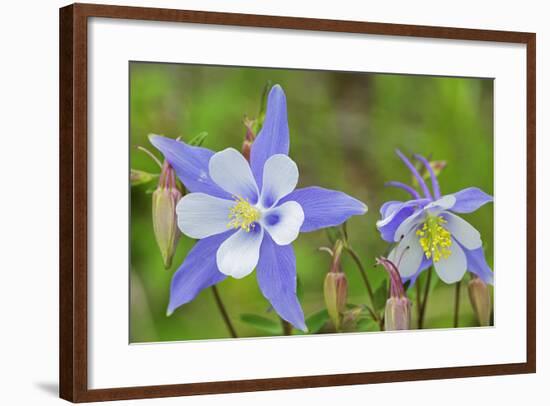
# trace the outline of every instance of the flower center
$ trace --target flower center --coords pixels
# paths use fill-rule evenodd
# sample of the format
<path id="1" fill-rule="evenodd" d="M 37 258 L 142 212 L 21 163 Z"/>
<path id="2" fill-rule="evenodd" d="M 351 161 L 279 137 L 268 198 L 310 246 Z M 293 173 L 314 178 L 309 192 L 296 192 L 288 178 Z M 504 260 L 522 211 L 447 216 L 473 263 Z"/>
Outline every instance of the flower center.
<path id="1" fill-rule="evenodd" d="M 442 216 L 428 216 L 425 222 L 420 229 L 416 231 L 416 235 L 420 237 L 419 240 L 421 246 L 427 258 L 429 259 L 433 257 L 433 261 L 437 262 L 442 258 L 447 259 L 451 253 L 450 247 L 452 243 L 451 233 L 442 226 L 447 222 Z"/>
<path id="2" fill-rule="evenodd" d="M 234 197 L 236 204 L 230 209 L 228 217 L 230 220 L 227 226 L 230 228 L 238 229 L 239 228 L 247 232 L 254 228 L 255 224 L 260 218 L 260 211 L 249 203 L 248 200 L 238 196 Z"/>

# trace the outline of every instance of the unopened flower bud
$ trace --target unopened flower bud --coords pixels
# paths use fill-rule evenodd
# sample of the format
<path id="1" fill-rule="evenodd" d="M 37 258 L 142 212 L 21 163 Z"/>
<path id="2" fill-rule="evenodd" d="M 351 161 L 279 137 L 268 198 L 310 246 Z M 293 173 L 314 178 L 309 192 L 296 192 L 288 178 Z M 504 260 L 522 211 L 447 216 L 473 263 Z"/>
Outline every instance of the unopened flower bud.
<path id="1" fill-rule="evenodd" d="M 255 138 L 255 135 L 253 130 L 254 122 L 254 121 L 247 118 L 245 118 L 244 123 L 246 130 L 245 137 L 242 146 L 242 155 L 248 160 L 246 161 L 250 161 L 250 153 L 252 144 Z"/>
<path id="2" fill-rule="evenodd" d="M 443 160 L 438 160 L 436 161 L 429 161 L 429 164 L 435 176 L 438 177 L 443 170 L 447 166 L 447 162 Z M 431 175 L 430 174 L 428 168 L 419 162 L 417 166 L 418 171 L 423 179 L 429 179 Z M 415 187 L 419 186 L 418 181 L 413 175 L 412 182 Z"/>
<path id="3" fill-rule="evenodd" d="M 171 265 L 172 260 L 180 234 L 177 224 L 176 209 L 176 205 L 183 195 L 177 184 L 174 170 L 166 160 L 162 168 L 157 189 L 153 192 L 152 199 L 152 211 L 154 231 L 155 237 L 160 250 L 165 268 L 168 269 Z"/>
<path id="4" fill-rule="evenodd" d="M 469 281 L 468 288 L 470 301 L 480 326 L 486 326 L 490 325 L 491 309 L 491 300 L 489 288 L 486 283 L 482 281 L 479 277 L 475 276 Z"/>
<path id="5" fill-rule="evenodd" d="M 357 327 L 358 323 L 363 315 L 365 308 L 364 306 L 359 306 L 354 308 L 343 311 L 341 322 L 341 331 L 357 331 Z"/>
<path id="6" fill-rule="evenodd" d="M 346 276 L 344 272 L 342 272 L 340 261 L 343 245 L 342 241 L 338 240 L 334 247 L 332 262 L 331 267 L 325 278 L 324 285 L 324 297 L 326 306 L 329 316 L 337 332 L 340 328 L 342 315 L 345 309 L 347 301 L 347 293 L 348 285 Z"/>
<path id="7" fill-rule="evenodd" d="M 384 324 L 385 322 L 385 330 L 389 331 L 394 330 L 407 330 L 410 328 L 411 320 L 411 301 L 406 297 L 399 298 L 390 297 L 386 303 Z"/>
<path id="8" fill-rule="evenodd" d="M 377 263 L 382 265 L 388 273 L 390 277 L 390 296 L 386 303 L 384 320 L 385 326 L 385 330 L 409 330 L 411 323 L 411 302 L 406 295 L 402 281 L 397 268 L 392 262 L 385 258 L 379 257 L 377 259 Z"/>
<path id="9" fill-rule="evenodd" d="M 132 186 L 136 186 L 144 184 L 149 182 L 155 178 L 155 175 L 152 174 L 144 171 L 133 169 L 131 169 L 130 174 L 130 182 Z"/>

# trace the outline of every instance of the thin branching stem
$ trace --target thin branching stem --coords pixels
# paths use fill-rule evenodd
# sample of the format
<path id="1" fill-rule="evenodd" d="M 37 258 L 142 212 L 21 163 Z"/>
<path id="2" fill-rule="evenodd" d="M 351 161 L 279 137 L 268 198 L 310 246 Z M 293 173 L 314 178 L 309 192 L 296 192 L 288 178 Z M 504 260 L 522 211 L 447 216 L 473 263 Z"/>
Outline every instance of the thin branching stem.
<path id="1" fill-rule="evenodd" d="M 425 314 L 427 305 L 428 296 L 430 291 L 431 279 L 433 271 L 433 267 L 429 267 L 426 282 L 426 284 L 424 288 L 424 294 L 421 305 L 420 316 L 418 322 L 418 329 L 422 329 L 424 325 Z"/>
<path id="2" fill-rule="evenodd" d="M 369 306 L 365 306 L 365 307 L 373 319 L 375 320 L 377 319 L 377 315 Z"/>
<path id="3" fill-rule="evenodd" d="M 282 318 L 280 318 L 283 330 L 283 334 L 286 336 L 288 336 L 292 335 L 292 328 L 291 324 L 286 321 Z"/>
<path id="4" fill-rule="evenodd" d="M 422 293 L 421 281 L 417 279 L 415 289 L 416 287 L 416 297 L 417 305 L 416 303 L 417 323 L 417 327 L 420 328 L 420 323 L 422 307 Z"/>
<path id="5" fill-rule="evenodd" d="M 237 338 L 238 336 L 234 327 L 232 323 L 216 286 L 214 284 L 211 288 L 213 292 L 217 306 L 228 329 L 230 334 L 233 338 Z"/>
<path id="6" fill-rule="evenodd" d="M 382 321 L 377 313 L 373 309 L 375 308 L 375 304 L 374 293 L 365 269 L 359 257 L 352 247 L 346 244 L 346 250 L 349 254 L 353 260 L 357 267 L 361 275 L 367 290 L 368 295 L 371 303 L 371 309 L 368 309 L 373 316 L 375 320 L 380 325 Z M 383 327 L 381 324 L 381 328 Z"/>
<path id="7" fill-rule="evenodd" d="M 141 146 L 136 146 L 137 149 L 145 153 L 161 168 L 163 166 L 159 159 L 150 151 L 146 148 Z"/>
<path id="8" fill-rule="evenodd" d="M 460 302 L 461 282 L 462 281 L 458 281 L 455 285 L 455 294 L 454 311 L 453 326 L 454 328 L 458 327 L 459 321 Z"/>

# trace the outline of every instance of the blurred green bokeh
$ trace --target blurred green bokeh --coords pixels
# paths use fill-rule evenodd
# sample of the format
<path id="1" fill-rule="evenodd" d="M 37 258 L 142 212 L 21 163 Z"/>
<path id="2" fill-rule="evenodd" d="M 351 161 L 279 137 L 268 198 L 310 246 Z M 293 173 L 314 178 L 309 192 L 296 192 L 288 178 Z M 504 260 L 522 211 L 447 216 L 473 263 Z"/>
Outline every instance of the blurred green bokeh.
<path id="1" fill-rule="evenodd" d="M 147 134 L 154 133 L 187 140 L 204 131 L 208 133 L 204 146 L 217 151 L 231 146 L 240 149 L 245 131 L 242 118 L 257 116 L 262 91 L 267 81 L 280 84 L 286 92 L 291 146 L 290 155 L 300 168 L 299 187 L 316 185 L 343 191 L 367 203 L 369 211 L 365 216 L 352 218 L 348 223 L 350 240 L 362 259 L 374 288 L 386 282 L 385 271 L 373 266 L 375 256 L 387 254 L 389 246 L 379 236 L 375 226 L 380 207 L 386 200 L 407 200 L 407 195 L 402 191 L 383 187 L 386 181 L 395 180 L 411 183 L 411 176 L 394 152 L 397 147 L 408 155 L 419 153 L 437 160 L 446 160 L 448 165 L 439 177 L 443 195 L 474 185 L 493 195 L 493 80 L 487 79 L 453 78 L 421 76 L 184 65 L 132 62 L 130 66 L 130 159 L 132 168 L 158 173 L 158 168 L 148 156 L 134 147 L 145 146 L 161 157 L 148 142 Z M 153 234 L 150 190 L 156 186 L 154 182 L 131 188 L 130 342 L 139 342 L 223 338 L 229 336 L 210 289 L 202 291 L 193 302 L 180 308 L 170 317 L 166 316 L 171 277 L 195 242 L 187 237 L 181 238 L 171 269 L 165 271 Z M 297 258 L 297 270 L 303 289 L 302 305 L 306 316 L 323 309 L 323 281 L 329 266 L 329 255 L 318 251 L 318 247 L 328 244 L 325 231 L 302 234 L 294 244 Z M 217 286 L 240 336 L 262 336 L 267 334 L 240 320 L 243 313 L 256 314 L 278 321 L 257 286 L 255 273 L 241 280 L 229 278 Z M 455 288 L 439 281 L 428 301 L 425 328 L 452 327 Z M 463 216 L 481 232 L 489 266 L 493 265 L 493 206 L 488 204 L 472 214 Z M 349 302 L 356 304 L 369 303 L 363 283 L 353 263 L 345 255 L 343 265 L 349 281 Z M 461 297 L 460 326 L 476 326 L 464 282 Z"/>

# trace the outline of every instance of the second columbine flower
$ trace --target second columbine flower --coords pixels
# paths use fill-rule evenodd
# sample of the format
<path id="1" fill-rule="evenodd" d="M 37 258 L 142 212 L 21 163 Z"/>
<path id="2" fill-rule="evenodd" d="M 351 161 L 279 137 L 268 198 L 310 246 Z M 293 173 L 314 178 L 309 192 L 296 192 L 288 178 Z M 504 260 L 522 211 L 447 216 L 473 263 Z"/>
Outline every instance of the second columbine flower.
<path id="1" fill-rule="evenodd" d="M 403 189 L 411 195 L 412 199 L 404 202 L 392 201 L 385 203 L 380 210 L 382 218 L 376 223 L 383 239 L 396 245 L 387 258 L 396 265 L 402 278 L 414 281 L 421 272 L 433 265 L 440 279 L 449 284 L 460 281 L 467 270 L 475 274 L 486 283 L 493 284 L 493 273 L 487 264 L 484 256 L 480 234 L 473 226 L 455 213 L 470 213 L 487 203 L 492 202 L 493 198 L 476 187 L 467 188 L 453 194 L 441 196 L 439 184 L 430 164 L 423 156 L 415 155 L 416 159 L 422 163 L 430 175 L 432 186 L 432 192 L 417 169 L 401 152 L 396 152 L 409 169 L 420 186 L 423 196 L 410 186 L 396 182 L 390 182 L 389 185 Z"/>

